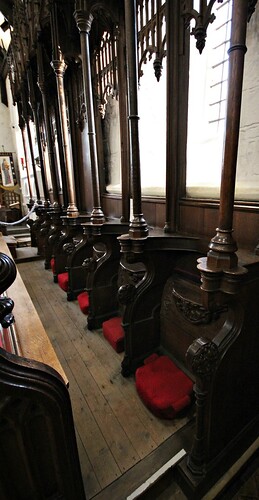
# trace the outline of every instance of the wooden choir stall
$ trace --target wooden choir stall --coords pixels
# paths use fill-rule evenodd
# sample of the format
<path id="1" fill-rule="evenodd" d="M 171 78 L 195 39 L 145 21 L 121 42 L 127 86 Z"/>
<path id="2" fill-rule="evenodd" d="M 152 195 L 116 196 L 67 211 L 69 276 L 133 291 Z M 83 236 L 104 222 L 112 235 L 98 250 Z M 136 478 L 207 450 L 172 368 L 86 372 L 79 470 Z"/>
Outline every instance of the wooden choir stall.
<path id="1" fill-rule="evenodd" d="M 27 291 L 11 257 L 1 234 L 0 242 L 1 326 L 0 370 L 1 376 L 1 469 L 0 490 L 2 499 L 43 498 L 85 498 L 78 456 L 70 398 L 68 390 L 68 381 L 34 307 Z"/>
<path id="2" fill-rule="evenodd" d="M 194 407 L 186 427 L 176 432 L 175 441 L 183 439 L 184 455 L 165 473 L 177 482 L 189 500 L 214 494 L 221 478 L 237 463 L 241 467 L 253 453 L 259 441 L 259 190 L 256 192 L 258 152 L 256 148 L 258 128 L 252 101 L 259 86 L 257 71 L 256 38 L 258 34 L 259 18 L 255 0 L 191 1 L 156 0 L 95 1 L 95 0 L 25 2 L 14 0 L 12 46 L 9 57 L 14 72 L 9 71 L 13 98 L 18 110 L 22 135 L 28 134 L 33 115 L 41 163 L 41 189 L 35 176 L 36 219 L 30 221 L 32 244 L 44 260 L 43 269 L 53 269 L 53 280 L 66 292 L 66 300 L 85 299 L 86 326 L 93 333 L 116 323 L 122 336 L 120 350 L 124 350 L 120 377 L 133 377 L 139 395 L 157 418 L 172 419 L 188 407 Z M 72 500 L 84 498 L 67 380 L 10 258 L 6 263 L 2 254 L 10 255 L 1 238 L 3 285 L 0 287 L 15 303 L 8 313 L 14 315 L 17 346 L 13 353 L 2 347 L 0 372 L 2 379 L 2 444 L 0 498 L 66 498 Z M 208 59 L 211 26 L 222 12 L 226 15 L 224 41 L 220 33 L 214 47 L 223 47 L 220 63 L 212 63 L 213 69 L 228 61 L 228 68 L 210 86 L 214 101 L 209 103 L 209 112 L 199 107 L 203 93 L 202 73 Z M 144 108 L 145 76 L 151 63 L 155 83 Z M 194 86 L 191 43 L 200 58 L 194 73 L 200 77 Z M 206 180 L 213 177 L 213 163 L 218 163 L 216 186 L 206 186 Z M 159 100 L 157 116 L 140 123 Z M 199 126 L 199 115 L 210 113 L 207 126 Z M 209 124 L 223 131 L 221 142 L 212 133 Z M 189 116 L 189 101 L 197 101 L 194 116 Z M 254 177 L 248 183 L 248 165 L 254 165 Z M 194 164 L 192 185 L 187 162 Z M 203 168 L 203 179 L 196 182 L 199 167 Z M 0 316 L 4 331 L 7 313 Z M 10 493 L 10 480 L 19 493 Z M 240 195 L 240 176 L 246 188 Z M 157 480 L 159 492 L 163 490 L 162 478 Z M 150 386 L 159 388 L 153 396 Z M 250 192 L 251 183 L 256 194 Z"/>

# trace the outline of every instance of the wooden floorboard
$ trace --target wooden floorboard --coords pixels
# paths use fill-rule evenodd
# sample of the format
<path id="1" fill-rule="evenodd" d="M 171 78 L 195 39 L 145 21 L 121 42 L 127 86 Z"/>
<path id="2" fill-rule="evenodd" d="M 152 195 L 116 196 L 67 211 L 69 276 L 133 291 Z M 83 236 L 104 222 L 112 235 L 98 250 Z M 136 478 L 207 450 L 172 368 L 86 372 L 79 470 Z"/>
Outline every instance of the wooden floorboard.
<path id="1" fill-rule="evenodd" d="M 18 264 L 18 268 L 45 329 L 68 378 L 82 472 L 87 499 L 92 498 L 108 488 L 121 492 L 123 488 L 128 488 L 132 483 L 131 474 L 135 477 L 135 488 L 143 475 L 142 464 L 152 461 L 154 468 L 158 460 L 152 458 L 161 444 L 168 445 L 169 438 L 186 424 L 192 415 L 192 410 L 183 418 L 167 421 L 157 419 L 146 409 L 137 395 L 133 377 L 125 378 L 119 373 L 123 354 L 117 354 L 103 337 L 101 330 L 88 331 L 86 325 L 86 317 L 82 314 L 76 301 L 68 302 L 65 294 L 53 280 L 51 270 L 45 270 L 42 259 Z M 137 466 L 140 473 L 139 480 L 133 471 Z M 126 476 L 118 488 L 117 480 Z M 163 460 L 163 454 L 159 459 Z M 101 496 L 105 499 L 105 493 Z"/>

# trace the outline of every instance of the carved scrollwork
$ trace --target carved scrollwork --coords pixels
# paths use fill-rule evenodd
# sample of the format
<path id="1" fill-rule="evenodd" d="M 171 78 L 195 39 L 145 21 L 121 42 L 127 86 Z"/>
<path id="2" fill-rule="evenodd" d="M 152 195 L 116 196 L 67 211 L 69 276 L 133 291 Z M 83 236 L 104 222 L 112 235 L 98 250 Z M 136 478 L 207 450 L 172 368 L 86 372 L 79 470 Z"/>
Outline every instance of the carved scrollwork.
<path id="1" fill-rule="evenodd" d="M 133 302 L 134 299 L 136 294 L 136 288 L 134 285 L 130 284 L 125 284 L 120 287 L 118 291 L 118 300 L 121 304 L 125 305 L 131 302 Z"/>
<path id="2" fill-rule="evenodd" d="M 9 327 L 13 322 L 14 321 L 14 317 L 12 313 L 13 307 L 14 307 L 14 303 L 12 299 L 8 297 L 0 297 L 0 321 L 1 325 L 5 328 Z"/>
<path id="3" fill-rule="evenodd" d="M 211 377 L 215 370 L 217 366 L 220 356 L 218 348 L 216 344 L 210 341 L 203 339 L 198 339 L 190 346 L 187 352 L 187 355 L 190 359 L 191 367 L 194 374 L 200 377 L 207 379 Z"/>
<path id="4" fill-rule="evenodd" d="M 17 272 L 15 264 L 11 258 L 7 255 L 5 254 L 0 252 L 0 294 L 1 294 L 9 288 L 14 281 L 16 277 Z"/>
<path id="5" fill-rule="evenodd" d="M 215 311 L 210 311 L 200 304 L 194 302 L 182 297 L 173 287 L 172 292 L 176 307 L 187 320 L 194 324 L 207 324 L 218 319 L 220 313 L 227 309 L 224 307 L 219 308 Z"/>
<path id="6" fill-rule="evenodd" d="M 96 270 L 97 264 L 96 260 L 92 257 L 89 258 L 86 258 L 83 262 L 82 266 L 86 269 L 91 272 Z"/>
<path id="7" fill-rule="evenodd" d="M 174 300 L 176 306 L 178 310 L 187 320 L 196 325 L 207 325 L 213 321 L 216 321 L 219 317 L 220 313 L 226 311 L 227 307 L 223 306 L 218 307 L 212 311 L 211 311 L 200 304 L 191 300 L 187 299 L 178 293 L 172 284 L 172 293 Z M 167 309 L 170 305 L 167 301 L 166 305 Z"/>
<path id="8" fill-rule="evenodd" d="M 71 242 L 67 243 L 66 242 L 63 246 L 63 251 L 69 255 L 70 253 L 71 255 L 75 247 L 75 244 Z"/>

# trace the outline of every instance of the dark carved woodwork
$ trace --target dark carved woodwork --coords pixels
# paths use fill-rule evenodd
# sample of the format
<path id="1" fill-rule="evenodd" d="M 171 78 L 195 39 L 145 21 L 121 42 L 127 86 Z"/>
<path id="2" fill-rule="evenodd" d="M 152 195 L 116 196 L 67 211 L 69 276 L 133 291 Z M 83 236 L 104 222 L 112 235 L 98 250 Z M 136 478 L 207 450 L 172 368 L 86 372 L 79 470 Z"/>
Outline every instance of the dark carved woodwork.
<path id="1" fill-rule="evenodd" d="M 48 202 L 49 198 L 48 194 L 46 176 L 46 167 L 43 154 L 43 145 L 41 140 L 38 109 L 38 105 L 36 97 L 36 88 L 34 80 L 32 68 L 28 68 L 27 75 L 28 73 L 28 79 L 29 99 L 33 113 L 33 118 L 35 125 L 39 157 L 39 162 L 41 174 L 42 183 L 44 196 L 45 201 Z"/>
<path id="2" fill-rule="evenodd" d="M 69 278 L 68 283 L 67 300 L 74 300 L 78 294 L 85 290 L 86 285 L 87 267 L 82 265 L 87 258 L 92 258 L 94 252 L 93 245 L 93 241 L 85 231 L 85 226 L 83 226 L 83 233 L 81 239 L 75 246 L 73 242 L 65 243 L 63 248 L 67 256 L 66 270 L 68 273 Z"/>
<path id="3" fill-rule="evenodd" d="M 1 252 L 0 253 L 0 295 L 1 293 L 0 302 L 0 323 L 3 328 L 7 328 L 13 323 L 14 319 L 12 312 L 14 306 L 14 302 L 11 298 L 2 295 L 11 285 L 15 279 L 17 274 L 16 267 L 12 259 L 7 255 Z"/>
<path id="4" fill-rule="evenodd" d="M 36 169 L 32 139 L 30 126 L 30 122 L 32 113 L 28 100 L 28 96 L 27 83 L 26 84 L 24 80 L 21 90 L 22 113 L 25 121 L 26 123 L 26 127 L 27 135 L 29 146 L 31 162 L 33 173 L 36 193 L 37 201 L 40 202 L 40 195 L 39 186 Z"/>
<path id="5" fill-rule="evenodd" d="M 161 0 L 155 3 L 153 0 L 151 3 L 151 8 L 149 8 L 148 3 L 144 0 L 140 0 L 138 3 L 138 10 L 137 14 L 139 27 L 138 31 L 139 55 L 139 77 L 143 74 L 142 65 L 147 62 L 147 58 L 151 59 L 154 54 L 155 58 L 153 64 L 155 76 L 158 82 L 161 76 L 163 67 L 162 65 L 163 59 L 166 55 L 166 51 L 165 47 L 167 42 L 166 33 L 163 37 L 162 28 L 166 21 L 166 2 L 161 6 Z"/>
<path id="6" fill-rule="evenodd" d="M 77 218 L 71 218 L 63 216 L 62 215 L 61 220 L 62 226 L 52 250 L 52 256 L 55 260 L 55 269 L 53 275 L 54 282 L 58 282 L 57 281 L 58 274 L 66 272 L 67 263 L 68 255 L 72 253 L 77 243 L 81 241 L 83 233 L 83 228 L 82 223 L 83 223 L 90 219 L 90 216 L 85 215 L 81 215 Z"/>
<path id="7" fill-rule="evenodd" d="M 38 251 L 38 255 L 44 256 L 45 252 L 45 245 L 46 235 L 48 231 L 50 224 L 50 220 L 48 212 L 49 212 L 50 208 L 49 204 L 40 205 L 36 208 L 35 212 L 37 216 L 36 220 L 29 219 L 30 230 L 31 234 L 31 246 L 37 247 Z"/>
<path id="8" fill-rule="evenodd" d="M 3 253 L 0 253 L 0 294 L 1 294 L 8 289 L 15 279 L 17 271 L 16 272 L 16 267 L 12 259 L 7 255 Z"/>
<path id="9" fill-rule="evenodd" d="M 189 368 L 196 378 L 195 390 L 196 396 L 196 428 L 191 451 L 179 467 L 180 477 L 185 487 L 185 491 L 190 498 L 200 496 L 216 481 L 258 436 L 258 420 L 259 410 L 258 387 L 258 318 L 258 309 L 255 298 L 258 292 L 259 268 L 257 262 L 245 265 L 247 270 L 243 285 L 235 295 L 224 294 L 224 301 L 227 308 L 222 326 L 208 339 L 210 328 L 206 330 L 205 336 L 201 336 L 190 345 L 187 351 L 187 360 Z"/>
<path id="10" fill-rule="evenodd" d="M 160 334 L 161 330 L 160 321 L 160 313 L 163 291 L 166 281 L 170 277 L 180 258 L 186 253 L 194 252 L 194 263 L 200 243 L 194 238 L 182 237 L 178 235 L 165 235 L 161 232 L 153 230 L 145 241 L 140 241 L 131 240 L 128 235 L 123 235 L 120 239 L 123 267 L 129 270 L 129 275 L 134 262 L 142 265 L 142 275 L 140 280 L 135 284 L 131 282 L 127 287 L 125 282 L 119 290 L 119 297 L 121 294 L 123 304 L 122 311 L 123 325 L 125 332 L 125 355 L 122 365 L 122 374 L 126 376 L 133 372 L 140 363 L 152 352 L 160 348 L 161 342 Z M 181 356 L 184 357 L 185 350 Z"/>
<path id="11" fill-rule="evenodd" d="M 60 43 L 59 29 L 58 22 L 60 13 L 59 13 L 57 4 L 55 1 L 50 4 L 51 38 L 52 36 L 52 58 L 51 65 L 54 71 L 56 78 L 57 92 L 57 96 L 59 109 L 61 129 L 62 139 L 62 144 L 64 156 L 66 174 L 68 193 L 68 198 L 67 215 L 71 217 L 77 217 L 79 214 L 76 204 L 75 193 L 75 185 L 71 151 L 68 128 L 64 82 L 64 76 L 67 66 L 64 56 L 61 50 Z"/>
<path id="12" fill-rule="evenodd" d="M 85 496 L 81 474 L 74 429 L 71 405 L 68 390 L 58 373 L 46 365 L 9 354 L 1 349 L 0 358 L 0 386 L 1 408 L 0 414 L 1 426 L 0 442 L 1 450 L 1 478 L 0 483 L 1 499 L 6 500 L 12 498 L 42 498 L 46 499 L 52 497 L 70 500 L 74 498 L 84 500 Z"/>
<path id="13" fill-rule="evenodd" d="M 90 52 L 89 37 L 93 20 L 93 15 L 89 10 L 86 2 L 80 2 L 76 2 L 75 18 L 80 35 L 81 50 L 82 56 L 82 62 L 83 82 L 86 108 L 87 112 L 89 143 L 91 164 L 93 199 L 92 221 L 97 224 L 105 222 L 104 216 L 101 208 L 100 189 L 100 185 L 98 165 L 95 118 L 94 116 L 93 95 L 91 69 Z"/>
<path id="14" fill-rule="evenodd" d="M 230 47 L 228 51 L 229 59 L 228 97 L 227 102 L 226 131 L 224 158 L 221 181 L 219 223 L 216 234 L 209 244 L 209 250 L 207 258 L 207 266 L 210 270 L 233 269 L 237 267 L 238 263 L 236 253 L 237 245 L 232 236 L 233 226 L 233 213 L 237 157 L 241 108 L 242 90 L 244 66 L 244 60 L 246 49 L 246 32 L 248 13 L 248 2 L 237 1 L 233 3 Z"/>
<path id="15" fill-rule="evenodd" d="M 53 368 L 45 364 L 10 353 L 0 347 L 0 430 L 0 445 L 1 451 L 0 464 L 1 468 L 0 487 L 0 495 L 2 500 L 29 498 L 41 499 L 54 498 L 85 500 L 85 493 L 81 473 L 70 398 L 66 384 L 60 374 Z M 13 260 L 7 255 L 0 253 L 0 293 L 4 292 L 14 282 L 17 272 Z M 11 324 L 10 317 L 6 323 L 6 313 L 10 314 L 13 307 L 13 300 L 1 297 L 0 306 L 0 322 L 5 329 Z"/>
<path id="16" fill-rule="evenodd" d="M 141 195 L 140 164 L 139 135 L 138 119 L 139 121 L 138 110 L 137 85 L 138 84 L 137 65 L 137 39 L 136 16 L 136 0 L 125 0 L 125 28 L 127 63 L 127 76 L 129 124 L 130 155 L 133 209 L 133 219 L 130 221 L 129 232 L 132 238 L 145 238 L 148 234 L 148 227 L 142 212 Z"/>
<path id="17" fill-rule="evenodd" d="M 19 101 L 18 100 L 17 104 L 19 120 L 19 127 L 21 131 L 22 136 L 23 148 L 24 150 L 25 164 L 29 193 L 30 198 L 29 201 L 30 204 L 33 204 L 32 195 L 32 191 L 30 175 L 29 168 L 29 162 L 28 160 L 29 158 L 27 145 L 25 131 L 25 120 L 23 116 L 23 112 L 21 102 Z"/>
<path id="18" fill-rule="evenodd" d="M 44 251 L 45 259 L 45 269 L 50 269 L 50 262 L 52 258 L 55 253 L 55 247 L 58 243 L 59 238 L 61 234 L 62 226 L 62 216 L 64 216 L 64 212 L 58 207 L 54 208 L 49 212 L 50 224 L 48 232 L 46 236 L 45 245 L 45 253 Z"/>
<path id="19" fill-rule="evenodd" d="M 89 237 L 93 242 L 93 247 L 97 249 L 99 245 L 102 250 L 101 254 L 95 254 L 94 259 L 89 260 L 84 264 L 87 270 L 86 279 L 86 287 L 89 297 L 89 311 L 87 320 L 87 324 L 89 329 L 97 328 L 101 327 L 103 321 L 118 315 L 119 307 L 117 295 L 118 285 L 118 278 L 120 258 L 120 246 L 117 237 L 128 230 L 128 224 L 124 224 L 114 221 L 107 221 L 104 225 L 96 227 L 91 224 L 85 225 L 85 230 Z"/>
<path id="20" fill-rule="evenodd" d="M 46 81 L 44 69 L 44 50 L 42 42 L 38 42 L 37 47 L 37 57 L 38 79 L 38 85 L 41 92 L 44 118 L 44 126 L 46 135 L 46 139 L 48 152 L 50 173 L 53 192 L 53 202 L 58 205 L 58 189 L 56 171 L 54 152 L 54 145 L 52 139 L 50 120 L 50 114 L 48 104 L 48 99 Z"/>
<path id="21" fill-rule="evenodd" d="M 195 19 L 195 25 L 190 34 L 196 38 L 196 46 L 200 53 L 204 50 L 207 34 L 207 29 L 209 24 L 215 20 L 215 14 L 211 13 L 215 0 L 211 0 L 207 5 L 207 0 L 202 0 L 199 7 L 199 11 L 193 9 L 192 1 L 186 2 L 186 8 L 183 14 L 186 19 L 186 25 L 189 26 L 191 19 Z M 224 0 L 217 0 L 220 4 Z"/>

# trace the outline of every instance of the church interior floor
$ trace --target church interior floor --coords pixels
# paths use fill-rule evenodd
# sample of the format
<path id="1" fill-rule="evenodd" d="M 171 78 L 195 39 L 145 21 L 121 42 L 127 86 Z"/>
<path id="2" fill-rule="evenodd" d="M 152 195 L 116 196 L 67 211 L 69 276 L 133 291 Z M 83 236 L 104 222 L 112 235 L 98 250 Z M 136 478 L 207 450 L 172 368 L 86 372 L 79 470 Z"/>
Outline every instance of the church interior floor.
<path id="1" fill-rule="evenodd" d="M 77 301 L 68 302 L 65 293 L 55 284 L 50 270 L 45 270 L 43 259 L 18 263 L 18 269 L 30 295 L 39 316 L 68 378 L 80 460 L 87 500 L 92 498 L 101 499 L 123 500 L 150 475 L 150 470 L 158 469 L 168 460 L 167 455 L 172 448 L 176 454 L 184 445 L 184 436 L 180 439 L 183 431 L 193 426 L 193 407 L 181 418 L 171 420 L 161 420 L 152 415 L 144 406 L 137 394 L 133 377 L 125 378 L 120 374 L 120 365 L 124 355 L 116 353 L 103 337 L 101 330 L 89 331 L 86 326 L 87 318 L 81 313 Z M 238 500 L 259 499 L 259 474 L 258 469 L 238 485 L 239 491 L 233 489 L 226 492 L 225 498 L 234 498 Z M 186 498 L 178 487 L 170 485 L 163 495 L 158 494 L 149 498 L 182 500 Z"/>

